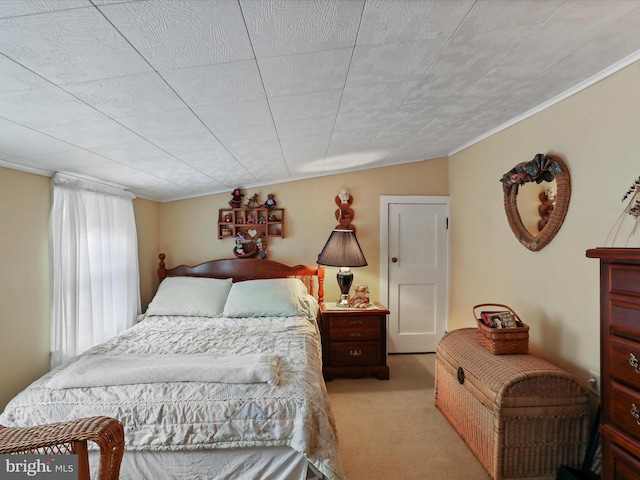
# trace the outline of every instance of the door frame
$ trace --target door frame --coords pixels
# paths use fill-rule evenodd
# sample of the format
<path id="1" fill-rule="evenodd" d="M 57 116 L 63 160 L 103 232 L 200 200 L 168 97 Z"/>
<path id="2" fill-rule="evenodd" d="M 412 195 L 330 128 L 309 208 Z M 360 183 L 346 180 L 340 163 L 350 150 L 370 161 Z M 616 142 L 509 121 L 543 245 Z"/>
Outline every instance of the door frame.
<path id="1" fill-rule="evenodd" d="M 449 225 L 450 213 L 450 196 L 390 195 L 381 195 L 380 201 L 380 300 L 383 305 L 388 306 L 389 302 L 388 278 L 389 274 L 389 243 L 388 239 L 389 219 L 389 205 L 396 203 L 433 204 L 442 204 L 446 205 L 447 219 L 446 241 L 447 247 L 447 255 L 446 262 L 447 274 L 446 278 L 447 300 L 445 310 L 445 332 L 449 332 L 450 290 L 450 229 Z"/>

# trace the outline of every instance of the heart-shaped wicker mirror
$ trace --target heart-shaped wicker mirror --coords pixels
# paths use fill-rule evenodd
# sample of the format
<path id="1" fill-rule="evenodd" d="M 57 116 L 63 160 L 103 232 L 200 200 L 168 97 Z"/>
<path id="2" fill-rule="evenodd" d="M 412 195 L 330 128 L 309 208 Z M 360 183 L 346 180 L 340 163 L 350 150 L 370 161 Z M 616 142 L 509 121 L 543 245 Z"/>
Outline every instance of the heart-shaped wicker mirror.
<path id="1" fill-rule="evenodd" d="M 545 247 L 555 236 L 562 225 L 568 209 L 571 191 L 569 170 L 566 165 L 559 157 L 552 155 L 536 154 L 532 161 L 519 164 L 502 176 L 501 181 L 503 185 L 504 201 L 505 210 L 509 224 L 514 234 L 521 244 L 533 251 L 538 251 Z M 517 206 L 518 187 L 529 182 L 540 183 L 544 181 L 552 182 L 555 178 L 557 186 L 557 191 L 552 209 L 549 210 L 549 216 L 547 222 L 537 235 L 532 234 L 524 225 Z"/>

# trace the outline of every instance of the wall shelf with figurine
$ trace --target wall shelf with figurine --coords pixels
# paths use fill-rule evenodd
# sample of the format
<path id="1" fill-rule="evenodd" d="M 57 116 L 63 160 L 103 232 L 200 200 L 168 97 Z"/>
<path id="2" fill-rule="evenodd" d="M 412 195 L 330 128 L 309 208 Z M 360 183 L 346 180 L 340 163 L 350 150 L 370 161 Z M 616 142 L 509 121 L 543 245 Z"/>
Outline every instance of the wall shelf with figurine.
<path id="1" fill-rule="evenodd" d="M 231 238 L 236 238 L 240 233 L 247 239 L 266 237 L 273 237 L 284 238 L 285 234 L 285 229 L 284 208 L 272 208 L 264 207 L 254 208 L 243 207 L 239 208 L 223 208 L 219 209 L 218 225 L 218 239 Z"/>
<path id="2" fill-rule="evenodd" d="M 273 194 L 269 194 L 263 205 L 257 193 L 248 198 L 245 203 L 243 199 L 244 195 L 240 188 L 235 188 L 231 194 L 232 198 L 229 202 L 229 208 L 219 208 L 217 227 L 219 239 L 231 238 L 235 240 L 233 252 L 237 258 L 250 258 L 256 256 L 263 259 L 267 257 L 267 238 L 285 238 L 285 229 L 284 208 L 276 208 L 277 204 Z"/>

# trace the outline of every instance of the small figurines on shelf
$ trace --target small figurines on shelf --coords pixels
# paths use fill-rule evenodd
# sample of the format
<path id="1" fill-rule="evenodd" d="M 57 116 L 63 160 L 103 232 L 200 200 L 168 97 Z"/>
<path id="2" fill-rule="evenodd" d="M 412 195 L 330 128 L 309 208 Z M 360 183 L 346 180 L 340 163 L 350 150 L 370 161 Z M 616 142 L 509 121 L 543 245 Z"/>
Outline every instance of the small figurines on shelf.
<path id="1" fill-rule="evenodd" d="M 246 204 L 247 209 L 248 208 L 258 208 L 262 206 L 262 205 L 259 199 L 259 196 L 256 192 L 254 195 L 249 198 Z"/>
<path id="2" fill-rule="evenodd" d="M 274 197 L 274 194 L 268 194 L 267 197 L 268 197 L 264 204 L 267 208 L 271 208 L 275 207 L 277 203 Z"/>
<path id="3" fill-rule="evenodd" d="M 242 193 L 240 188 L 235 188 L 231 194 L 232 195 L 232 199 L 228 202 L 231 207 L 234 208 L 240 208 L 242 204 L 242 197 L 245 197 Z"/>

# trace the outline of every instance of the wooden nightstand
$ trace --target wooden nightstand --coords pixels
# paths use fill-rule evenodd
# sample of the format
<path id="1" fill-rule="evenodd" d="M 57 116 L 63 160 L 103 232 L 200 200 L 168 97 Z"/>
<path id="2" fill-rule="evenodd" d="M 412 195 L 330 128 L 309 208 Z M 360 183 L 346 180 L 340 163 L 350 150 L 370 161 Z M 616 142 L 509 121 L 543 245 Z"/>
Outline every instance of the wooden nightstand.
<path id="1" fill-rule="evenodd" d="M 386 364 L 386 355 L 387 316 L 389 312 L 385 307 L 378 303 L 373 303 L 374 308 L 364 309 L 354 309 L 336 308 L 334 304 L 321 304 L 320 326 L 322 345 L 323 367 L 323 375 L 326 380 L 331 380 L 337 375 L 353 377 L 375 374 L 379 379 L 389 379 L 389 368 Z"/>

